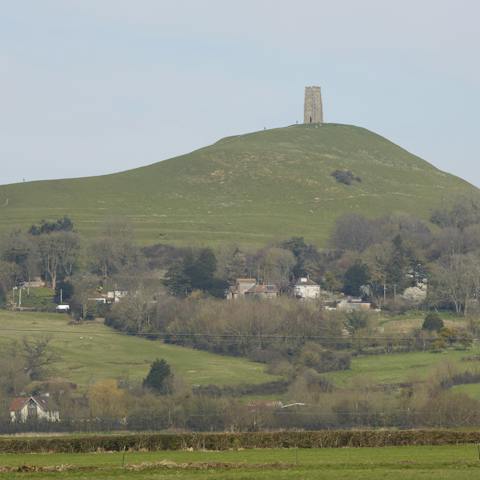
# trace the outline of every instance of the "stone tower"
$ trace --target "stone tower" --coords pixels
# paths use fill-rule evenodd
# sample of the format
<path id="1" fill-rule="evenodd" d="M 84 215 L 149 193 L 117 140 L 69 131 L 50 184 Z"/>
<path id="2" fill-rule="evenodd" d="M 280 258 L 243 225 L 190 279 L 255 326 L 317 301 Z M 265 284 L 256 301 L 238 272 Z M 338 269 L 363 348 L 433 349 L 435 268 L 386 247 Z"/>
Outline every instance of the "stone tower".
<path id="1" fill-rule="evenodd" d="M 306 86 L 305 89 L 304 114 L 304 124 L 317 123 L 323 123 L 323 112 L 321 94 L 321 90 L 319 86 Z"/>

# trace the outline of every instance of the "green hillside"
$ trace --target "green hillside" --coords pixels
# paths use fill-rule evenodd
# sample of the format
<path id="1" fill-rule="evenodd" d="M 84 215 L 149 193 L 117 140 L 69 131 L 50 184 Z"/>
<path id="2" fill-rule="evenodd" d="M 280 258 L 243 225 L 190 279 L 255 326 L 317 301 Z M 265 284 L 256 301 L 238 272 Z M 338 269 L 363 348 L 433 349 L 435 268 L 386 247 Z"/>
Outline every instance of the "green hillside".
<path id="1" fill-rule="evenodd" d="M 31 339 L 48 336 L 52 338 L 52 346 L 59 359 L 53 366 L 52 375 L 77 383 L 83 389 L 90 383 L 107 378 L 136 380 L 141 381 L 146 375 L 152 362 L 158 358 L 165 358 L 176 372 L 188 385 L 226 385 L 262 383 L 277 380 L 278 377 L 265 373 L 265 365 L 241 358 L 227 357 L 206 352 L 121 334 L 97 322 L 89 322 L 79 325 L 69 324 L 69 317 L 60 314 L 26 313 L 0 311 L 0 349 L 13 340 L 21 342 L 23 338 Z"/>
<path id="2" fill-rule="evenodd" d="M 27 226 L 43 218 L 54 219 L 66 214 L 72 217 L 79 231 L 92 235 L 108 216 L 124 216 L 131 219 L 143 243 L 164 242 L 182 244 L 216 244 L 224 242 L 259 245 L 288 236 L 299 235 L 320 245 L 325 241 L 336 218 L 346 212 L 360 212 L 372 217 L 393 212 L 408 212 L 428 219 L 430 210 L 442 201 L 461 196 L 480 197 L 480 191 L 465 181 L 441 171 L 382 137 L 362 128 L 346 125 L 326 124 L 321 126 L 299 125 L 226 138 L 210 146 L 176 158 L 121 173 L 96 177 L 15 184 L 0 187 L 0 231 L 17 224 Z M 361 179 L 349 185 L 338 183 L 331 175 L 334 170 L 348 170 Z"/>

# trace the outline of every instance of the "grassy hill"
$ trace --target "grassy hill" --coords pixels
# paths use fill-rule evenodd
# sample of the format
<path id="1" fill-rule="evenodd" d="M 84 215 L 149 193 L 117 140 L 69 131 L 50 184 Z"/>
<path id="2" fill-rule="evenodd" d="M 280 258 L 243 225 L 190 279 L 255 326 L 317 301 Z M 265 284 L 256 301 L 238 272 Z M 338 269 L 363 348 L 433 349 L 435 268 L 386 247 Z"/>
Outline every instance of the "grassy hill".
<path id="1" fill-rule="evenodd" d="M 321 126 L 299 125 L 226 138 L 212 145 L 185 155 L 148 166 L 116 174 L 86 178 L 13 184 L 0 187 L 0 231 L 17 224 L 27 226 L 43 218 L 54 219 L 66 214 L 72 217 L 80 231 L 92 235 L 108 216 L 127 216 L 136 227 L 141 241 L 145 243 L 162 242 L 181 244 L 218 244 L 224 242 L 258 245 L 298 234 L 322 246 L 336 218 L 346 212 L 361 212 L 372 217 L 393 212 L 409 212 L 427 219 L 432 209 L 443 201 L 462 196 L 480 198 L 480 191 L 465 181 L 443 172 L 380 136 L 365 129 L 348 125 L 326 124 Z M 361 179 L 350 185 L 339 184 L 331 175 L 334 170 L 348 170 Z"/>
<path id="2" fill-rule="evenodd" d="M 47 335 L 52 338 L 52 345 L 59 359 L 54 366 L 53 375 L 76 383 L 82 388 L 92 382 L 108 378 L 127 378 L 131 380 L 142 380 L 146 375 L 152 362 L 157 358 L 164 358 L 184 381 L 191 385 L 220 385 L 251 384 L 272 381 L 279 378 L 264 372 L 264 365 L 239 358 L 221 356 L 201 351 L 162 343 L 141 338 L 123 335 L 97 322 L 89 322 L 79 325 L 69 324 L 69 317 L 60 314 L 26 313 L 0 311 L 0 348 L 7 342 L 14 340 L 20 341 L 25 337 L 30 339 Z"/>

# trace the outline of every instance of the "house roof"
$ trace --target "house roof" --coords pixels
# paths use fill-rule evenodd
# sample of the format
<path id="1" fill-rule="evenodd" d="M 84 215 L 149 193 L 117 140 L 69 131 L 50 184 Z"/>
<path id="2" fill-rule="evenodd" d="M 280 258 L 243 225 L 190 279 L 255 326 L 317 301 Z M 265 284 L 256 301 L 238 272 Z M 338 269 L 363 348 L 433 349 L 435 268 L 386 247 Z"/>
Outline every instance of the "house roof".
<path id="1" fill-rule="evenodd" d="M 31 396 L 29 397 L 17 397 L 13 399 L 10 404 L 10 412 L 16 412 L 20 410 L 31 400 L 32 400 L 42 409 L 46 411 L 48 410 L 48 400 L 40 397 L 35 397 Z"/>
<path id="2" fill-rule="evenodd" d="M 307 285 L 314 286 L 318 286 L 318 284 L 309 278 L 301 277 L 303 278 L 299 278 L 296 283 L 295 286 L 302 286 Z"/>
<path id="3" fill-rule="evenodd" d="M 21 410 L 29 399 L 29 397 L 19 397 L 12 399 L 12 400 L 10 404 L 10 411 L 17 411 Z"/>
<path id="4" fill-rule="evenodd" d="M 246 291 L 245 293 L 248 294 L 253 293 L 251 294 L 268 293 L 277 293 L 278 289 L 276 285 L 270 284 L 268 285 L 255 285 Z"/>

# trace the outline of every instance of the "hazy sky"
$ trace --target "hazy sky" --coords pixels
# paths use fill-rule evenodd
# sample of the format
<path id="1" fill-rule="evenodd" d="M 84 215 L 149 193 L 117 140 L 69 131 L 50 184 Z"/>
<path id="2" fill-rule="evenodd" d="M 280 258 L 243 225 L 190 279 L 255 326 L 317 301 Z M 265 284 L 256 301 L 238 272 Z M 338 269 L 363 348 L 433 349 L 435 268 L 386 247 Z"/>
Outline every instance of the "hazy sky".
<path id="1" fill-rule="evenodd" d="M 479 132 L 480 93 L 479 28 L 480 2 L 476 0 L 241 0 L 0 0 L 0 183 L 39 179 L 103 174 L 148 164 L 204 146 L 228 135 L 291 124 L 303 117 L 303 88 L 308 84 L 322 85 L 326 121 L 360 125 L 376 131 L 441 168 L 480 186 Z"/>

